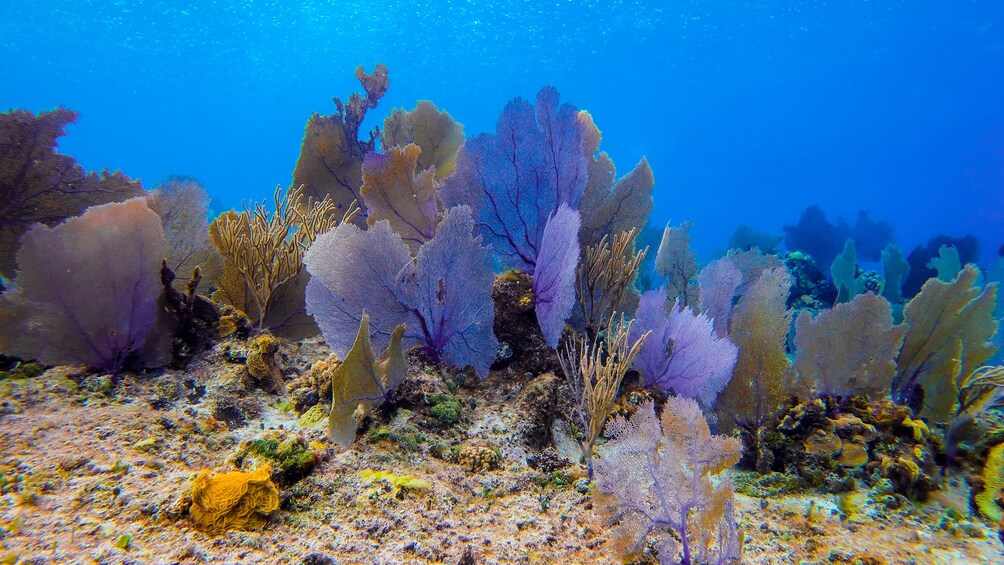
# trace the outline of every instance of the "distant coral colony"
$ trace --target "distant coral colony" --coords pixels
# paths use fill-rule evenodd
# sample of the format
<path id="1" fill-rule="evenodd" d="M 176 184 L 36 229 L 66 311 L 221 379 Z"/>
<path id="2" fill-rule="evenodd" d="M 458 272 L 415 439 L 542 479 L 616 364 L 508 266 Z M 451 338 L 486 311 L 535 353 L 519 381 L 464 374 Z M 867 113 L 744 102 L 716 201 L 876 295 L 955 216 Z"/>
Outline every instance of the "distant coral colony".
<path id="1" fill-rule="evenodd" d="M 855 485 L 887 485 L 887 494 L 921 501 L 945 486 L 950 471 L 971 478 L 974 508 L 991 524 L 1002 521 L 1004 433 L 987 414 L 1004 404 L 1004 368 L 996 364 L 1004 258 L 982 271 L 976 264 L 975 240 L 940 237 L 904 257 L 888 225 L 860 214 L 855 225 L 832 225 L 815 205 L 785 231 L 786 253 L 776 249 L 781 239 L 740 226 L 727 249 L 702 266 L 690 247 L 689 223 L 659 231 L 648 226 L 655 178 L 645 158 L 619 178 L 590 114 L 560 101 L 557 89 L 544 86 L 533 101 L 514 97 L 502 110 L 494 131 L 465 139 L 463 126 L 429 101 L 394 111 L 362 138 L 360 126 L 390 86 L 387 68 L 378 64 L 373 73 L 355 70 L 365 94 L 335 100 L 335 114 L 310 116 L 290 188 L 276 191 L 273 201 L 208 218 L 209 195 L 196 179 L 173 177 L 148 191 L 121 173 L 89 173 L 54 148 L 77 114 L 61 108 L 36 115 L 19 109 L 0 115 L 0 265 L 5 287 L 0 300 L 2 378 L 28 378 L 52 366 L 82 366 L 116 380 L 128 373 L 152 379 L 165 368 L 183 371 L 222 342 L 242 344 L 248 379 L 297 414 L 327 421 L 328 441 L 351 450 L 360 430 L 375 429 L 405 408 L 425 413 L 447 429 L 462 419 L 469 401 L 453 393 L 479 379 L 528 379 L 556 391 L 542 422 L 529 416 L 521 441 L 531 453 L 552 453 L 563 441 L 575 456 L 559 468 L 582 466 L 598 514 L 615 533 L 608 551 L 626 560 L 645 554 L 663 564 L 737 564 L 743 549 L 729 470 L 737 465 L 765 476 L 784 474 L 791 489 L 847 490 Z M 232 529 L 261 529 L 280 508 L 279 488 L 307 475 L 316 457 L 266 442 L 243 447 L 261 456 L 255 469 L 199 473 L 184 490 L 193 526 L 215 536 Z M 330 351 L 301 374 L 291 373 L 287 345 L 319 334 Z M 491 448 L 457 448 L 439 456 L 479 473 L 495 467 L 507 456 Z M 415 396 L 414 369 L 426 363 L 452 392 Z M 367 476 L 399 493 L 430 486 L 417 478 L 380 471 Z M 862 269 L 858 260 L 881 265 L 881 272 Z"/>

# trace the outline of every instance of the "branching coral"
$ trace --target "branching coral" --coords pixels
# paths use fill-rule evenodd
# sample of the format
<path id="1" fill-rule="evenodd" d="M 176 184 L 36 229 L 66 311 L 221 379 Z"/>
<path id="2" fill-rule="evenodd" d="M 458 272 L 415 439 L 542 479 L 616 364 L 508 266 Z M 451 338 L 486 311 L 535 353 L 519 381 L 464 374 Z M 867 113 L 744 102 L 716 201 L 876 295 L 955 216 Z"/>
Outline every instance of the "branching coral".
<path id="1" fill-rule="evenodd" d="M 579 310 L 587 331 L 594 335 L 603 329 L 602 325 L 616 311 L 624 311 L 624 304 L 638 301 L 638 294 L 634 284 L 639 268 L 648 252 L 648 247 L 636 252 L 635 243 L 637 229 L 633 228 L 628 231 L 619 233 L 614 236 L 604 235 L 597 244 L 588 246 L 577 270 L 576 283 L 576 292 Z"/>
<path id="2" fill-rule="evenodd" d="M 359 139 L 359 131 L 368 111 L 375 108 L 389 86 L 388 70 L 386 66 L 377 63 L 373 73 L 367 75 L 360 65 L 354 73 L 365 90 L 365 96 L 353 93 L 347 104 L 337 97 L 333 99 L 338 112 L 329 116 L 323 116 L 316 113 L 308 120 L 299 158 L 293 175 L 293 186 L 304 186 L 304 194 L 318 202 L 329 196 L 333 207 L 340 214 L 349 212 L 353 202 L 361 203 L 362 167 L 364 157 L 375 148 L 376 140 L 380 135 L 379 128 L 373 130 L 366 141 Z M 366 216 L 366 211 L 362 210 L 354 219 L 361 226 Z"/>
<path id="3" fill-rule="evenodd" d="M 647 332 L 633 340 L 631 336 L 632 322 L 625 322 L 623 315 L 619 321 L 611 317 L 605 335 L 589 340 L 585 338 L 570 340 L 559 354 L 559 359 L 574 402 L 573 411 L 574 425 L 581 426 L 578 441 L 587 465 L 588 476 L 592 479 L 593 473 L 592 455 L 594 446 L 613 407 L 621 382 L 647 338 Z"/>
<path id="4" fill-rule="evenodd" d="M 38 114 L 17 110 L 0 114 L 0 217 L 0 274 L 9 277 L 13 276 L 16 264 L 15 257 L 21 236 L 36 223 L 54 226 L 69 217 L 78 215 L 90 206 L 125 200 L 143 194 L 142 186 L 120 173 L 86 173 L 73 158 L 55 152 L 57 139 L 65 134 L 64 127 L 77 119 L 77 113 L 61 108 Z"/>
<path id="5" fill-rule="evenodd" d="M 738 439 L 711 435 L 709 427 L 697 403 L 689 399 L 670 397 L 659 418 L 651 401 L 643 404 L 629 421 L 619 417 L 612 421 L 608 429 L 613 438 L 602 450 L 596 464 L 599 504 L 611 523 L 616 525 L 614 545 L 620 558 L 638 556 L 649 542 L 657 547 L 659 563 L 669 565 L 713 564 L 724 565 L 738 562 L 741 557 L 741 535 L 735 524 L 734 494 L 731 482 L 719 475 L 734 465 L 740 458 L 742 447 Z"/>
<path id="6" fill-rule="evenodd" d="M 983 366 L 974 370 L 967 375 L 960 374 L 956 377 L 957 383 L 957 400 L 956 417 L 968 415 L 973 415 L 991 408 L 1004 406 L 1004 366 Z M 959 359 L 957 373 L 962 373 L 961 362 Z"/>
<path id="7" fill-rule="evenodd" d="M 309 197 L 304 203 L 303 186 L 289 189 L 283 197 L 279 186 L 274 194 L 275 210 L 270 213 L 263 202 L 239 213 L 228 212 L 215 219 L 210 228 L 213 242 L 226 260 L 219 290 L 213 298 L 244 311 L 261 330 L 275 323 L 271 319 L 273 300 L 277 290 L 297 278 L 302 271 L 304 253 L 318 235 L 338 225 L 339 216 L 330 198 L 316 201 Z M 350 221 L 357 210 L 351 207 L 341 216 L 341 223 Z"/>

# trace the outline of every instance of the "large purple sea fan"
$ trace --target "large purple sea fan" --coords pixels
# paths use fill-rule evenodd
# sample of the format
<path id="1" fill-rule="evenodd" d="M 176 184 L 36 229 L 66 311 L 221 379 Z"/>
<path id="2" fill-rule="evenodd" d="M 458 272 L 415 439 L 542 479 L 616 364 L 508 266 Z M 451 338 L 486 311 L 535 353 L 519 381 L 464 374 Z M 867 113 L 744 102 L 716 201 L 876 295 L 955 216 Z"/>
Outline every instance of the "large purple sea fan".
<path id="1" fill-rule="evenodd" d="M 664 289 L 645 292 L 641 299 L 632 330 L 632 340 L 647 331 L 652 331 L 632 365 L 643 374 L 645 386 L 671 390 L 680 396 L 697 399 L 706 407 L 710 407 L 729 380 L 738 355 L 738 348 L 726 337 L 719 337 L 715 334 L 713 321 L 703 314 L 697 314 L 691 309 L 677 304 L 667 313 L 665 308 L 666 294 Z"/>
<path id="2" fill-rule="evenodd" d="M 312 277 L 306 293 L 307 310 L 314 318 L 331 349 L 340 356 L 346 355 L 355 340 L 364 312 L 369 315 L 369 334 L 375 349 L 383 349 L 389 344 L 395 327 L 405 322 L 404 344 L 422 343 L 429 352 L 454 367 L 472 366 L 481 377 L 485 376 L 497 353 L 498 344 L 493 332 L 494 312 L 491 295 L 493 268 L 490 248 L 481 245 L 481 237 L 474 234 L 474 221 L 469 207 L 461 206 L 448 211 L 430 241 L 422 245 L 413 261 L 404 242 L 391 228 L 387 221 L 380 221 L 365 231 L 351 224 L 343 224 L 317 239 L 306 254 L 306 266 Z"/>
<path id="3" fill-rule="evenodd" d="M 547 223 L 544 230 L 537 268 L 534 272 L 532 281 L 537 319 L 546 341 L 552 347 L 557 347 L 565 322 L 570 316 L 575 303 L 575 279 L 579 256 L 579 241 L 578 234 L 581 222 L 579 213 L 563 204 Z"/>
<path id="4" fill-rule="evenodd" d="M 326 342 L 338 356 L 344 358 L 354 344 L 364 311 L 369 315 L 369 330 L 373 348 L 382 352 L 389 345 L 394 328 L 405 321 L 409 310 L 397 298 L 398 274 L 411 259 L 407 245 L 391 228 L 390 224 L 384 219 L 364 231 L 352 223 L 343 223 L 317 238 L 305 255 L 305 265 L 311 277 L 306 289 L 306 309 L 320 328 Z"/>
<path id="5" fill-rule="evenodd" d="M 17 290 L 4 296 L 0 305 L 0 317 L 7 318 L 0 340 L 0 348 L 6 353 L 51 364 L 81 364 L 115 372 L 130 364 L 152 366 L 166 361 L 169 356 L 170 332 L 152 332 L 158 317 L 158 300 L 161 294 L 160 268 L 167 249 L 160 218 L 146 204 L 142 197 L 123 202 L 90 207 L 84 214 L 51 228 L 39 223 L 25 234 L 17 257 L 19 272 L 16 281 Z"/>
<path id="6" fill-rule="evenodd" d="M 469 206 L 459 206 L 449 210 L 437 229 L 435 237 L 420 248 L 414 262 L 409 264 L 400 276 L 399 293 L 400 300 L 410 311 L 406 333 L 424 342 L 429 350 L 442 358 L 449 364 L 456 367 L 472 366 L 481 377 L 486 376 L 490 365 L 497 355 L 498 343 L 493 333 L 494 309 L 491 293 L 494 276 L 491 249 L 481 245 L 482 239 L 474 234 L 474 221 Z"/>
<path id="7" fill-rule="evenodd" d="M 546 222 L 562 203 L 577 210 L 587 179 L 586 159 L 582 149 L 582 127 L 576 118 L 578 110 L 570 104 L 559 104 L 559 93 L 552 87 L 544 87 L 537 95 L 536 107 L 518 96 L 507 104 L 498 120 L 495 133 L 485 133 L 467 141 L 459 153 L 455 173 L 446 179 L 440 193 L 444 206 L 470 205 L 481 233 L 500 257 L 504 266 L 531 272 L 535 269 Z"/>

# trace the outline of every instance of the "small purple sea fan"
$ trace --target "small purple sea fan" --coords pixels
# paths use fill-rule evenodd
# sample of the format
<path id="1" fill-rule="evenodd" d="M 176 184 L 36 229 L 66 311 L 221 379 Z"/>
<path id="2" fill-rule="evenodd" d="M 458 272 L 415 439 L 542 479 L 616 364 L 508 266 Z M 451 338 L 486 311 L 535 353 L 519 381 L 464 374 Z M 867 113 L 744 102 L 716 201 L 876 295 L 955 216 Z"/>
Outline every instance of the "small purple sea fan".
<path id="1" fill-rule="evenodd" d="M 740 285 L 743 281 L 742 273 L 730 259 L 722 258 L 707 264 L 700 272 L 698 276 L 698 282 L 700 289 L 700 304 L 702 313 L 713 321 L 716 334 L 720 337 L 727 337 L 733 306 L 733 300 Z"/>
<path id="2" fill-rule="evenodd" d="M 643 374 L 645 386 L 655 386 L 667 391 L 672 390 L 679 396 L 698 399 L 705 407 L 710 407 L 719 393 L 728 383 L 738 355 L 738 348 L 726 337 L 719 337 L 715 334 L 712 321 L 704 314 L 697 315 L 688 307 L 681 307 L 677 304 L 666 314 L 666 294 L 664 289 L 645 292 L 638 307 L 631 339 L 635 339 L 648 330 L 652 332 L 632 365 Z"/>
<path id="3" fill-rule="evenodd" d="M 537 319 L 547 343 L 552 347 L 557 347 L 565 322 L 571 314 L 575 301 L 575 278 L 579 255 L 579 245 L 578 234 L 581 222 L 579 213 L 563 204 L 549 220 L 544 230 L 537 266 L 534 272 L 532 281 Z"/>

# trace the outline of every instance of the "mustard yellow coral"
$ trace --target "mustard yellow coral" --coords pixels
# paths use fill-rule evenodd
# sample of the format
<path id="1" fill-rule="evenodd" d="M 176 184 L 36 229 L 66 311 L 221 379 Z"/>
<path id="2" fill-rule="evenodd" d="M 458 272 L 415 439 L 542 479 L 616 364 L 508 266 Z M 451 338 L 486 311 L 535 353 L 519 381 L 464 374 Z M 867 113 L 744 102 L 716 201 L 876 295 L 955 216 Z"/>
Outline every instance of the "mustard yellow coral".
<path id="1" fill-rule="evenodd" d="M 212 535 L 219 535 L 230 529 L 251 529 L 263 527 L 268 514 L 278 509 L 279 503 L 279 491 L 271 479 L 271 466 L 265 465 L 250 473 L 238 472 L 230 472 L 218 475 L 210 471 L 201 471 L 194 480 L 192 490 L 192 504 L 189 513 L 197 529 Z"/>
<path id="2" fill-rule="evenodd" d="M 275 356 L 279 348 L 279 341 L 274 337 L 264 333 L 252 342 L 246 362 L 247 369 L 251 376 L 263 383 L 279 394 L 285 393 L 285 389 L 282 374 L 275 361 Z"/>
<path id="3" fill-rule="evenodd" d="M 1000 524 L 1004 524 L 1004 512 L 996 500 L 1001 496 L 1001 491 L 1004 487 L 1004 442 L 995 446 L 990 450 L 981 476 L 984 483 L 984 489 L 975 496 L 976 505 L 983 516 Z"/>

